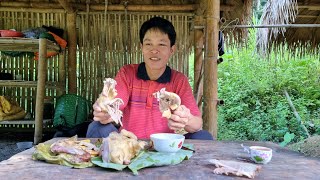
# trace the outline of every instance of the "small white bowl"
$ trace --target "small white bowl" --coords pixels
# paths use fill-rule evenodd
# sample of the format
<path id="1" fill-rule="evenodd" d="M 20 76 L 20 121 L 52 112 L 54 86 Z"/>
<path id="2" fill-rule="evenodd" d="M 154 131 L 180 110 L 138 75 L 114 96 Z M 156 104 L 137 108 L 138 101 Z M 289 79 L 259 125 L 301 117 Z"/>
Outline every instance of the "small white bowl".
<path id="1" fill-rule="evenodd" d="M 158 133 L 150 135 L 150 138 L 153 144 L 155 150 L 159 152 L 165 152 L 172 153 L 176 152 L 180 150 L 184 142 L 185 138 L 183 135 L 171 133 Z"/>
<path id="2" fill-rule="evenodd" d="M 261 164 L 267 164 L 272 158 L 272 149 L 266 147 L 258 146 L 251 146 L 249 147 L 250 155 L 251 159 L 256 163 Z"/>

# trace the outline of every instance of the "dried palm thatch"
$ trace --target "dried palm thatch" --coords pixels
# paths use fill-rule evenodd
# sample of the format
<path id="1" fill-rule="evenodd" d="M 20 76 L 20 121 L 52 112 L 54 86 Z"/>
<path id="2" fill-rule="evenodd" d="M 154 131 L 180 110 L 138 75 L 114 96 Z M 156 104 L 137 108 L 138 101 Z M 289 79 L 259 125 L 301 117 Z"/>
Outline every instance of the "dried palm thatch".
<path id="1" fill-rule="evenodd" d="M 227 11 L 221 11 L 220 14 L 220 29 L 223 33 L 225 37 L 226 45 L 230 46 L 229 47 L 241 45 L 245 44 L 247 42 L 248 34 L 249 34 L 248 29 L 244 28 L 241 29 L 237 28 L 227 28 L 228 26 L 237 25 L 246 25 L 250 23 L 252 18 L 253 12 L 252 13 L 253 1 L 251 0 L 246 0 L 242 1 L 234 0 L 228 0 L 226 1 L 221 1 L 221 5 L 228 5 L 232 8 L 231 9 Z"/>
<path id="2" fill-rule="evenodd" d="M 265 7 L 261 20 L 261 25 L 274 25 L 278 27 L 269 29 L 265 28 L 259 29 L 257 35 L 257 49 L 259 53 L 264 55 L 268 54 L 272 51 L 276 52 L 280 52 L 287 49 L 291 52 L 290 54 L 295 56 L 298 55 L 303 55 L 307 53 L 315 54 L 317 56 L 320 49 L 320 1 L 316 0 L 285 0 L 281 1 L 269 0 Z"/>
<path id="3" fill-rule="evenodd" d="M 297 12 L 297 1 L 295 0 L 284 0 L 280 1 L 274 0 L 269 0 L 265 6 L 263 13 L 261 17 L 261 21 L 260 24 L 263 25 L 271 25 L 288 24 L 292 22 L 294 22 Z M 282 27 L 278 27 L 276 28 L 262 28 L 258 30 L 257 35 L 257 49 L 260 54 L 265 55 L 270 47 L 271 45 L 269 40 L 276 39 L 279 34 L 285 35 L 283 34 L 286 32 L 286 28 Z"/>

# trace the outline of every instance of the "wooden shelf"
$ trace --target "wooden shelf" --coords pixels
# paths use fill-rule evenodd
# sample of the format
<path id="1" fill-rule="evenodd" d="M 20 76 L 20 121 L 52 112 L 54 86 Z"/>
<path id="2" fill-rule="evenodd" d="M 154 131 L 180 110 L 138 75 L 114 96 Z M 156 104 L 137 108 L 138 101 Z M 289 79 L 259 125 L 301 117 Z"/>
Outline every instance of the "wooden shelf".
<path id="1" fill-rule="evenodd" d="M 13 80 L 0 80 L 0 86 L 7 87 L 23 87 L 36 88 L 37 86 L 37 81 L 31 81 Z M 59 89 L 63 90 L 64 88 L 65 87 L 58 82 L 48 82 L 48 80 L 45 84 L 45 87 L 49 89 Z"/>
<path id="2" fill-rule="evenodd" d="M 11 51 L 30 52 L 39 52 L 39 39 L 23 38 L 5 37 L 0 37 L 0 50 L 3 51 Z M 49 40 L 47 40 L 47 51 L 54 51 L 59 52 L 60 50 L 60 46 L 59 46 L 55 43 Z"/>
<path id="3" fill-rule="evenodd" d="M 45 89 L 50 86 L 48 82 L 46 82 L 47 66 L 46 62 L 47 58 L 46 57 L 47 51 L 53 51 L 60 52 L 60 46 L 44 38 L 37 39 L 21 38 L 8 38 L 0 37 L 0 51 L 9 51 L 32 52 L 39 52 L 38 68 L 37 81 L 7 81 L 3 80 L 0 84 L 0 86 L 10 86 L 23 87 L 21 86 L 28 87 L 36 87 L 37 90 L 36 95 L 35 118 L 35 120 L 30 122 L 31 121 L 17 121 L 17 123 L 33 123 L 35 135 L 34 133 L 34 144 L 37 144 L 41 142 L 43 134 L 42 135 L 44 122 L 43 119 L 43 111 L 44 105 Z M 12 123 L 14 121 L 8 121 L 8 123 Z M 7 125 L 10 126 L 10 124 Z"/>
<path id="4" fill-rule="evenodd" d="M 11 124 L 19 125 L 26 124 L 33 125 L 35 124 L 35 120 L 33 119 L 26 119 L 22 120 L 4 120 L 0 121 L 0 125 L 10 125 L 8 124 L 13 125 Z M 53 123 L 53 119 L 44 119 L 43 122 L 43 126 L 51 125 Z"/>

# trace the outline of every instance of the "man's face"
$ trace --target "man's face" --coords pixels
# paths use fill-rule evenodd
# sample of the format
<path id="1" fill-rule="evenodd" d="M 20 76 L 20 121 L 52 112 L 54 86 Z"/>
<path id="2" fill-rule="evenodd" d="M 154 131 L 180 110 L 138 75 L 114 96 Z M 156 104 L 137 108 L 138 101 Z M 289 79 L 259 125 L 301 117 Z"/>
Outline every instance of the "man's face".
<path id="1" fill-rule="evenodd" d="M 175 45 L 171 47 L 169 38 L 167 34 L 165 34 L 158 30 L 156 30 L 152 29 L 148 31 L 147 32 L 144 37 L 142 47 L 142 51 L 147 71 L 149 74 L 151 72 L 164 71 L 169 60 L 171 55 L 173 54 L 175 49 Z"/>

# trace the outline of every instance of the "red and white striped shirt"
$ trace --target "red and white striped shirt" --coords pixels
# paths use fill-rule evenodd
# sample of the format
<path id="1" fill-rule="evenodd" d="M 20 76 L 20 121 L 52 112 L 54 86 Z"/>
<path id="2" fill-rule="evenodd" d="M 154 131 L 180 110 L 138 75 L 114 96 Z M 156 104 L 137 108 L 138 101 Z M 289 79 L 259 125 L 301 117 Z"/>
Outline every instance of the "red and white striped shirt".
<path id="1" fill-rule="evenodd" d="M 165 72 L 157 81 L 149 80 L 143 80 L 148 78 L 141 79 L 141 71 L 145 71 L 145 64 L 132 64 L 123 66 L 116 75 L 115 79 L 117 82 L 116 89 L 118 93 L 117 97 L 122 99 L 125 103 L 120 108 L 123 112 L 123 119 L 122 117 L 123 128 L 134 133 L 139 139 L 149 139 L 151 134 L 156 133 L 172 133 L 173 131 L 168 128 L 167 119 L 162 117 L 162 114 L 159 109 L 159 103 L 153 94 L 162 88 L 166 88 L 166 91 L 173 92 L 179 95 L 181 99 L 181 104 L 186 106 L 194 116 L 202 116 L 198 108 L 192 93 L 192 90 L 187 78 L 184 74 L 171 69 L 168 66 Z"/>

